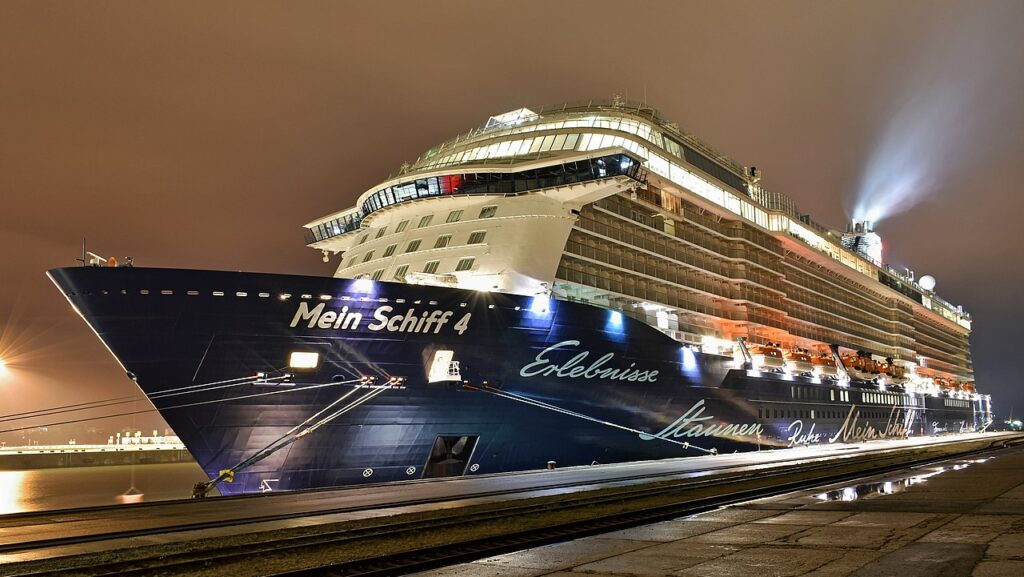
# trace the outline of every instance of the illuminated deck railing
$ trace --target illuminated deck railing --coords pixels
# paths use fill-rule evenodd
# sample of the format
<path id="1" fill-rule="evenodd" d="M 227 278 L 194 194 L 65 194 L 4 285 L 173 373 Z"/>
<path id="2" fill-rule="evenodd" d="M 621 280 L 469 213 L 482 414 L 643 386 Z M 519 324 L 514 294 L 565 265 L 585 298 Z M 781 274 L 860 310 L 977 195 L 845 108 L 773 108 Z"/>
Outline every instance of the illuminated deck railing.
<path id="1" fill-rule="evenodd" d="M 629 155 L 620 153 L 516 172 L 463 173 L 416 179 L 379 190 L 365 199 L 357 212 L 316 225 L 306 230 L 306 244 L 310 245 L 357 230 L 368 215 L 385 208 L 414 200 L 455 195 L 469 195 L 522 194 L 530 191 L 623 176 L 641 182 L 646 182 L 646 173 L 639 160 Z"/>

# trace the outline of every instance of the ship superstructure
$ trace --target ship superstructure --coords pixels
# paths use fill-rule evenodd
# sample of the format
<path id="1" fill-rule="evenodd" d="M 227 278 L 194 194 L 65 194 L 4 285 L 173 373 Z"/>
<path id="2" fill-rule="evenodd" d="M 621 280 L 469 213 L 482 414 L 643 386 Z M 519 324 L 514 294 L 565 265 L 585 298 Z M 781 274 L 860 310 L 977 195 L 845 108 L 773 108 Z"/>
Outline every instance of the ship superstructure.
<path id="1" fill-rule="evenodd" d="M 973 371 L 969 351 L 970 315 L 916 283 L 912 276 L 881 263 L 881 242 L 868 223 L 858 223 L 845 235 L 815 222 L 786 195 L 763 188 L 756 168 L 742 166 L 720 154 L 646 106 L 613 100 L 518 110 L 490 118 L 485 125 L 435 147 L 394 177 L 360 195 L 356 206 L 306 224 L 308 246 L 342 256 L 336 276 L 428 284 L 529 295 L 546 294 L 618 310 L 659 329 L 679 341 L 700 346 L 707 353 L 731 353 L 736 339 L 823 354 L 831 342 L 841 345 L 849 356 L 868 355 L 875 363 L 896 365 L 914 387 L 973 393 Z"/>

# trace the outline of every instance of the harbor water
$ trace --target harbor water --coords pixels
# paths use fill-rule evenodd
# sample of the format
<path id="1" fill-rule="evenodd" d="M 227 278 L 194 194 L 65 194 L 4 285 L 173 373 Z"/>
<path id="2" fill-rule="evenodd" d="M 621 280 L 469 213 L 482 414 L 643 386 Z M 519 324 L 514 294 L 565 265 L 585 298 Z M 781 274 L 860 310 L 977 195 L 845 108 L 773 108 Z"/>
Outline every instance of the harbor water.
<path id="1" fill-rule="evenodd" d="M 0 515 L 22 512 L 109 505 L 137 502 L 189 498 L 194 484 L 209 479 L 195 462 L 156 464 L 58 468 L 26 470 L 0 470 Z M 133 486 L 142 496 L 124 496 Z"/>

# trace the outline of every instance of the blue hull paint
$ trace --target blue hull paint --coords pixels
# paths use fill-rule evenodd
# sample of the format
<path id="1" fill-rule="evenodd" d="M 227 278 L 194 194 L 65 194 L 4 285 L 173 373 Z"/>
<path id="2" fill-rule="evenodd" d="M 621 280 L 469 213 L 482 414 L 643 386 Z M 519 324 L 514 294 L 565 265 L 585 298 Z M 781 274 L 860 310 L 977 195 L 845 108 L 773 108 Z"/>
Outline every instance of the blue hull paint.
<path id="1" fill-rule="evenodd" d="M 543 468 L 549 460 L 561 466 L 652 459 L 791 446 L 795 442 L 837 441 L 967 430 L 980 426 L 981 415 L 972 408 L 947 409 L 940 399 L 911 397 L 914 409 L 859 403 L 861 390 L 800 378 L 736 370 L 730 359 L 695 353 L 650 326 L 617 313 L 581 303 L 454 289 L 317 277 L 162 269 L 81 267 L 50 271 L 52 278 L 116 356 L 211 477 L 250 456 L 348 392 L 354 399 L 397 376 L 405 379 L 401 387 L 390 388 L 281 451 L 236 475 L 234 483 L 221 485 L 221 493 L 298 489 L 409 479 L 442 474 L 475 474 Z M 461 368 L 462 382 L 428 383 L 427 374 L 437 350 L 452 350 Z M 437 453 L 438 438 L 464 437 L 475 439 L 456 459 L 443 460 Z M 289 355 L 295 351 L 319 353 L 317 369 L 289 369 Z M 270 383 L 241 380 L 265 372 Z M 436 310 L 431 326 L 417 319 Z M 274 378 L 293 374 L 286 384 Z"/>

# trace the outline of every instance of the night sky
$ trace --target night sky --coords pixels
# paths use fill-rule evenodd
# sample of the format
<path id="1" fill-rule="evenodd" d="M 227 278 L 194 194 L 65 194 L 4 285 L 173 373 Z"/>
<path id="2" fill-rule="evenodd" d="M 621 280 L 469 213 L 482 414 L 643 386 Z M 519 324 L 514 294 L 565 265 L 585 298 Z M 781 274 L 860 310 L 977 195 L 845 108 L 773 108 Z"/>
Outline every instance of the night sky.
<path id="1" fill-rule="evenodd" d="M 512 108 L 620 96 L 646 101 L 683 128 L 743 164 L 759 166 L 765 187 L 788 194 L 818 221 L 840 229 L 856 211 L 878 217 L 888 262 L 937 277 L 937 293 L 974 314 L 974 358 L 978 388 L 993 395 L 998 414 L 1024 414 L 1021 374 L 1024 193 L 1024 2 L 413 2 L 312 2 L 246 3 L 5 1 L 0 4 L 0 353 L 12 367 L 0 380 L 0 418 L 11 413 L 135 393 L 135 386 L 43 274 L 48 268 L 75 265 L 83 236 L 100 255 L 133 256 L 137 265 L 330 275 L 338 264 L 303 246 L 302 223 L 352 205 L 357 196 L 434 145 Z M 148 429 L 164 425 L 154 414 L 135 417 L 134 425 Z M 0 421 L 0 429 L 55 420 Z M 132 425 L 128 417 L 93 423 L 105 427 Z"/>

